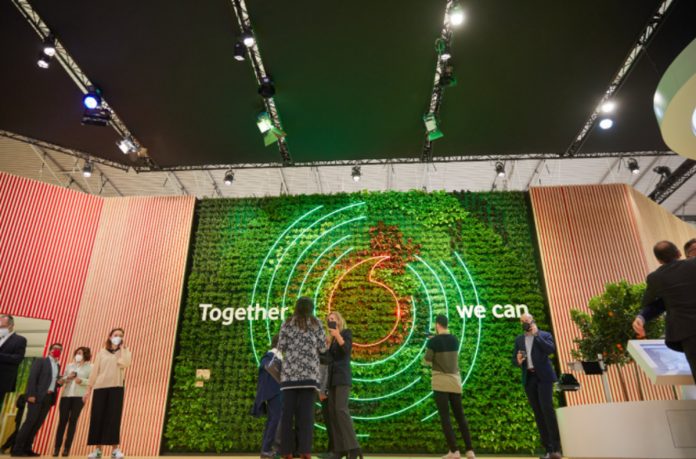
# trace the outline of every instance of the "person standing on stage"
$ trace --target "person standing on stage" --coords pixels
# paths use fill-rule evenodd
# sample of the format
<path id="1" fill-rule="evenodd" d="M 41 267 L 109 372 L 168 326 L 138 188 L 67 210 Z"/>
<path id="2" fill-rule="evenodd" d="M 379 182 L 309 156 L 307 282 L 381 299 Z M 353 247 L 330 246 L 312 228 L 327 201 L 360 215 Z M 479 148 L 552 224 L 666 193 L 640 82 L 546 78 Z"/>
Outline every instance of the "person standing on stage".
<path id="1" fill-rule="evenodd" d="M 475 459 L 468 423 L 463 411 L 462 402 L 462 386 L 458 360 L 459 343 L 456 337 L 448 332 L 448 318 L 441 314 L 436 317 L 436 335 L 428 340 L 425 363 L 432 366 L 432 388 L 441 423 L 442 429 L 448 445 L 449 451 L 442 459 L 456 459 L 461 457 L 455 434 L 452 427 L 450 416 L 450 406 L 458 425 L 460 433 L 465 444 L 466 451 L 465 455 L 467 459 Z"/>
<path id="2" fill-rule="evenodd" d="M 59 421 L 55 441 L 53 456 L 58 456 L 63 443 L 66 427 L 67 431 L 62 455 L 66 457 L 70 455 L 70 451 L 76 428 L 77 422 L 84 405 L 83 398 L 86 392 L 89 378 L 92 370 L 91 359 L 91 350 L 87 347 L 80 347 L 74 351 L 72 363 L 68 364 L 62 379 L 63 388 L 60 400 L 59 411 Z"/>
<path id="3" fill-rule="evenodd" d="M 49 411 L 56 401 L 56 392 L 58 388 L 59 372 L 59 365 L 58 361 L 63 347 L 60 343 L 54 343 L 49 348 L 48 356 L 44 358 L 35 360 L 32 364 L 29 374 L 26 391 L 27 407 L 27 416 L 18 433 L 11 456 L 28 456 L 33 457 L 40 455 L 33 450 L 33 443 L 36 435 L 44 422 Z"/>
<path id="4" fill-rule="evenodd" d="M 314 305 L 309 297 L 301 297 L 297 301 L 293 315 L 283 324 L 280 331 L 279 348 L 284 358 L 281 373 L 281 389 L 283 393 L 283 405 L 281 419 L 281 454 L 287 459 L 292 459 L 294 442 L 293 438 L 297 438 L 297 450 L 303 459 L 310 459 L 313 439 L 314 405 L 319 385 L 319 352 L 326 350 L 326 336 L 320 321 L 313 315 Z"/>
<path id="5" fill-rule="evenodd" d="M 520 319 L 524 333 L 516 336 L 513 357 L 513 364 L 521 368 L 523 385 L 529 402 L 533 410 L 536 423 L 546 454 L 543 458 L 560 457 L 560 438 L 557 420 L 553 404 L 553 384 L 558 379 L 548 356 L 555 353 L 555 345 L 552 335 L 545 331 L 539 330 L 531 314 L 523 314 Z"/>
<path id="6" fill-rule="evenodd" d="M 280 353 L 277 348 L 278 344 L 278 335 L 274 335 L 271 341 L 271 348 L 262 358 L 259 364 L 257 386 L 257 393 L 252 411 L 252 415 L 258 417 L 266 415 L 267 419 L 264 427 L 261 451 L 260 455 L 261 459 L 271 459 L 275 457 L 275 452 L 273 446 L 276 433 L 280 420 L 282 405 L 282 395 L 279 383 L 269 372 L 266 368 L 274 358 L 282 360 Z"/>
<path id="7" fill-rule="evenodd" d="M 96 445 L 96 450 L 89 454 L 89 459 L 97 459 L 102 457 L 102 445 L 108 445 L 114 446 L 111 455 L 112 459 L 120 459 L 124 456 L 119 446 L 120 442 L 120 430 L 124 396 L 125 369 L 129 367 L 132 361 L 130 349 L 124 345 L 124 329 L 115 327 L 110 333 L 104 347 L 97 353 L 89 379 L 87 392 L 84 397 L 85 403 L 91 396 L 92 400 L 88 438 L 88 445 Z"/>
<path id="8" fill-rule="evenodd" d="M 684 353 L 691 369 L 692 375 L 696 379 L 696 257 L 680 260 L 681 254 L 676 245 L 669 241 L 660 241 L 654 247 L 654 254 L 661 266 L 647 276 L 646 287 L 642 301 L 642 310 L 633 323 L 633 328 L 639 338 L 645 337 L 645 323 L 659 316 L 666 311 L 665 345 L 676 351 Z"/>
<path id="9" fill-rule="evenodd" d="M 328 329 L 331 336 L 330 340 L 329 351 L 331 358 L 331 363 L 329 369 L 329 386 L 328 405 L 333 445 L 334 458 L 346 456 L 350 459 L 362 457 L 362 452 L 358 443 L 348 405 L 348 401 L 352 382 L 351 362 L 352 340 L 352 331 L 346 327 L 346 323 L 339 311 L 333 311 L 327 316 Z"/>
<path id="10" fill-rule="evenodd" d="M 16 384 L 18 368 L 25 355 L 27 342 L 25 338 L 19 335 L 14 332 L 14 318 L 10 315 L 4 314 L 0 314 L 0 413 L 2 411 L 5 394 L 10 392 L 14 392 L 16 388 Z"/>

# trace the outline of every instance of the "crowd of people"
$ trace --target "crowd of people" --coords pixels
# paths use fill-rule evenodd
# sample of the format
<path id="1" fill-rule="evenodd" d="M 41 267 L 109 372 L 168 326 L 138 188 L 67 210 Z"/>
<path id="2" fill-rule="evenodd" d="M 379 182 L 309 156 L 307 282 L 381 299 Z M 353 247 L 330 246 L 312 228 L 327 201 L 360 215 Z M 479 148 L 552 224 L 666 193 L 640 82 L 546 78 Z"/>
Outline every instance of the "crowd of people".
<path id="1" fill-rule="evenodd" d="M 16 407 L 15 430 L 2 447 L 3 451 L 10 450 L 13 457 L 35 457 L 41 455 L 34 450 L 34 440 L 52 407 L 57 403 L 59 419 L 54 443 L 53 456 L 69 456 L 80 415 L 86 402 L 91 398 L 91 407 L 87 444 L 96 448 L 87 456 L 91 459 L 101 459 L 103 445 L 112 445 L 111 458 L 120 459 L 125 456 L 120 448 L 120 432 L 124 390 L 125 370 L 131 363 L 131 353 L 124 343 L 124 329 L 116 328 L 110 332 L 104 345 L 95 356 L 93 364 L 91 348 L 85 346 L 77 347 L 72 354 L 72 359 L 61 372 L 60 361 L 64 346 L 60 343 L 50 344 L 47 357 L 35 359 L 30 368 L 25 391 L 17 397 Z M 0 407 L 6 393 L 16 391 L 19 366 L 25 357 L 27 340 L 14 331 L 14 317 L 2 313 L 0 317 Z"/>
<path id="2" fill-rule="evenodd" d="M 318 397 L 328 436 L 328 459 L 362 459 L 363 454 L 355 432 L 348 404 L 352 382 L 351 365 L 352 333 L 339 311 L 331 311 L 327 317 L 326 328 L 314 314 L 314 304 L 309 297 L 298 298 L 293 315 L 282 324 L 279 334 L 273 337 L 270 350 L 262 357 L 259 368 L 257 392 L 252 414 L 267 417 L 262 437 L 261 459 L 270 459 L 274 457 L 310 459 L 313 445 L 315 406 Z M 93 359 L 90 347 L 80 346 L 73 351 L 72 360 L 61 374 L 59 361 L 64 348 L 59 342 L 50 345 L 47 357 L 34 360 L 30 370 L 26 390 L 17 399 L 16 431 L 3 446 L 3 450 L 10 448 L 12 456 L 40 456 L 33 449 L 34 439 L 52 406 L 59 400 L 59 419 L 52 456 L 69 456 L 79 417 L 86 402 L 91 398 L 88 443 L 96 448 L 87 456 L 91 459 L 101 459 L 103 445 L 112 445 L 112 459 L 121 459 L 120 430 L 124 393 L 124 373 L 131 363 L 131 351 L 123 344 L 124 330 L 116 327 Z M 692 374 L 696 374 L 696 238 L 684 244 L 685 260 L 675 244 L 668 241 L 657 242 L 653 251 L 661 267 L 648 275 L 641 313 L 634 319 L 633 326 L 638 338 L 645 337 L 645 324 L 666 312 L 665 345 L 686 355 Z M 560 458 L 561 445 L 558 425 L 553 405 L 553 386 L 557 379 L 550 357 L 557 352 L 552 334 L 539 329 L 533 317 L 526 313 L 520 318 L 522 333 L 515 338 L 512 363 L 521 369 L 521 380 L 546 453 L 541 459 Z M 462 457 L 450 416 L 451 411 L 457 423 L 467 459 L 475 458 L 469 427 L 462 405 L 462 386 L 459 365 L 459 341 L 449 332 L 447 316 L 439 315 L 435 321 L 435 335 L 429 338 L 424 363 L 432 367 L 431 385 L 448 451 L 442 459 L 458 459 Z M 25 355 L 27 340 L 14 331 L 14 318 L 3 313 L 0 317 L 0 403 L 7 392 L 15 392 L 18 369 Z"/>

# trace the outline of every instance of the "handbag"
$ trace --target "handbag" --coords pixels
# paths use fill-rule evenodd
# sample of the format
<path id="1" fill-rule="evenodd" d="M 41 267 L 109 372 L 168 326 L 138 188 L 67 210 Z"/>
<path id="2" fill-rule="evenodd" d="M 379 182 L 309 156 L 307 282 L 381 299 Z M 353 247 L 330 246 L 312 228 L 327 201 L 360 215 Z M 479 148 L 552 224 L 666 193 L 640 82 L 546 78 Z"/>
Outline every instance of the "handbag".
<path id="1" fill-rule="evenodd" d="M 282 360 L 275 353 L 273 357 L 264 367 L 267 372 L 273 377 L 276 382 L 280 383 L 281 381 Z"/>

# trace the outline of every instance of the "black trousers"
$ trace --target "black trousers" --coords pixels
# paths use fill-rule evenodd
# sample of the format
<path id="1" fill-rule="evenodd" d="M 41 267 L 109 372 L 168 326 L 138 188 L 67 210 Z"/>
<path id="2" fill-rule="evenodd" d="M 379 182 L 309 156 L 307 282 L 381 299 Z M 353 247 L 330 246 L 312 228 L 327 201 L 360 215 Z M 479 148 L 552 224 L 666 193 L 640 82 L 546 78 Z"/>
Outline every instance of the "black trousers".
<path id="1" fill-rule="evenodd" d="M 558 426 L 553 404 L 553 382 L 541 382 L 535 373 L 527 371 L 525 389 L 528 400 L 533 410 L 537 426 L 543 445 L 547 452 L 560 452 L 560 439 Z"/>
<path id="2" fill-rule="evenodd" d="M 120 429 L 123 407 L 124 391 L 124 387 L 111 387 L 107 388 L 96 389 L 93 391 L 88 438 L 88 445 L 116 445 L 120 444 Z"/>
<path id="3" fill-rule="evenodd" d="M 329 415 L 333 438 L 333 451 L 337 453 L 345 452 L 356 449 L 360 447 L 358 443 L 348 405 L 348 400 L 351 386 L 345 385 L 338 385 L 330 388 L 329 392 L 328 403 Z"/>
<path id="4" fill-rule="evenodd" d="M 332 452 L 334 449 L 333 435 L 332 431 L 331 420 L 329 412 L 329 406 L 328 399 L 324 399 L 326 400 L 321 401 L 321 411 L 324 422 L 326 427 L 328 440 L 327 451 Z"/>
<path id="5" fill-rule="evenodd" d="M 35 437 L 45 420 L 49 411 L 54 403 L 55 397 L 55 393 L 44 395 L 43 399 L 34 403 L 27 403 L 27 416 L 17 435 L 13 449 L 13 453 L 18 454 L 28 453 L 32 451 L 32 447 Z"/>
<path id="6" fill-rule="evenodd" d="M 59 420 L 55 442 L 55 451 L 59 451 L 63 443 L 66 428 L 67 426 L 67 435 L 65 438 L 64 451 L 70 451 L 76 428 L 77 422 L 84 405 L 82 397 L 63 397 L 60 399 L 59 412 Z"/>
<path id="7" fill-rule="evenodd" d="M 692 376 L 696 382 L 696 334 L 681 341 L 682 347 L 691 370 Z"/>
<path id="8" fill-rule="evenodd" d="M 314 403 L 316 399 L 316 390 L 311 388 L 303 388 L 301 389 L 287 389 L 283 391 L 283 406 L 281 418 L 281 446 L 280 451 L 281 455 L 288 455 L 293 453 L 294 439 L 297 438 L 297 452 L 301 454 L 310 454 L 312 448 L 314 421 Z"/>
<path id="9" fill-rule="evenodd" d="M 441 422 L 441 426 L 447 442 L 449 450 L 452 452 L 460 450 L 456 441 L 456 437 L 452 427 L 449 410 L 451 408 L 465 444 L 466 451 L 473 449 L 468 424 L 463 412 L 461 393 L 451 393 L 438 391 L 434 391 L 435 400 Z"/>

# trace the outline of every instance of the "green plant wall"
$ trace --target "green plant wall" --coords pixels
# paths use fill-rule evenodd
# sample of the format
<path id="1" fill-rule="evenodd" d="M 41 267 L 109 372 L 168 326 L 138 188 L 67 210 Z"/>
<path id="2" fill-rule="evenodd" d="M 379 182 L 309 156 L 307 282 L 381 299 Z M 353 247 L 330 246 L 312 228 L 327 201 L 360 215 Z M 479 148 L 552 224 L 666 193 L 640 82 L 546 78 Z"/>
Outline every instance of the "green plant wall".
<path id="1" fill-rule="evenodd" d="M 519 370 L 511 365 L 512 343 L 520 328 L 516 318 L 494 318 L 489 308 L 496 304 L 526 304 L 542 328 L 548 329 L 545 303 L 527 194 L 521 193 L 425 193 L 416 191 L 280 197 L 256 199 L 215 199 L 198 201 L 196 213 L 197 224 L 194 236 L 165 431 L 163 450 L 173 452 L 259 452 L 264 420 L 249 416 L 256 390 L 257 360 L 268 348 L 269 336 L 279 329 L 281 322 L 236 320 L 228 326 L 218 321 L 202 321 L 200 304 L 237 308 L 257 304 L 292 308 L 298 295 L 316 297 L 317 315 L 323 319 L 329 307 L 343 312 L 357 344 L 353 354 L 354 382 L 350 405 L 363 450 L 386 453 L 441 453 L 447 449 L 430 392 L 430 369 L 422 365 L 423 347 L 436 313 L 449 314 L 452 333 L 461 338 L 460 366 L 464 383 L 463 400 L 477 453 L 531 453 L 540 441 L 520 381 Z M 461 319 L 455 308 L 462 304 L 482 304 L 488 309 L 485 319 Z M 318 409 L 314 451 L 325 449 L 326 436 Z M 196 369 L 209 369 L 212 377 L 197 387 Z"/>

